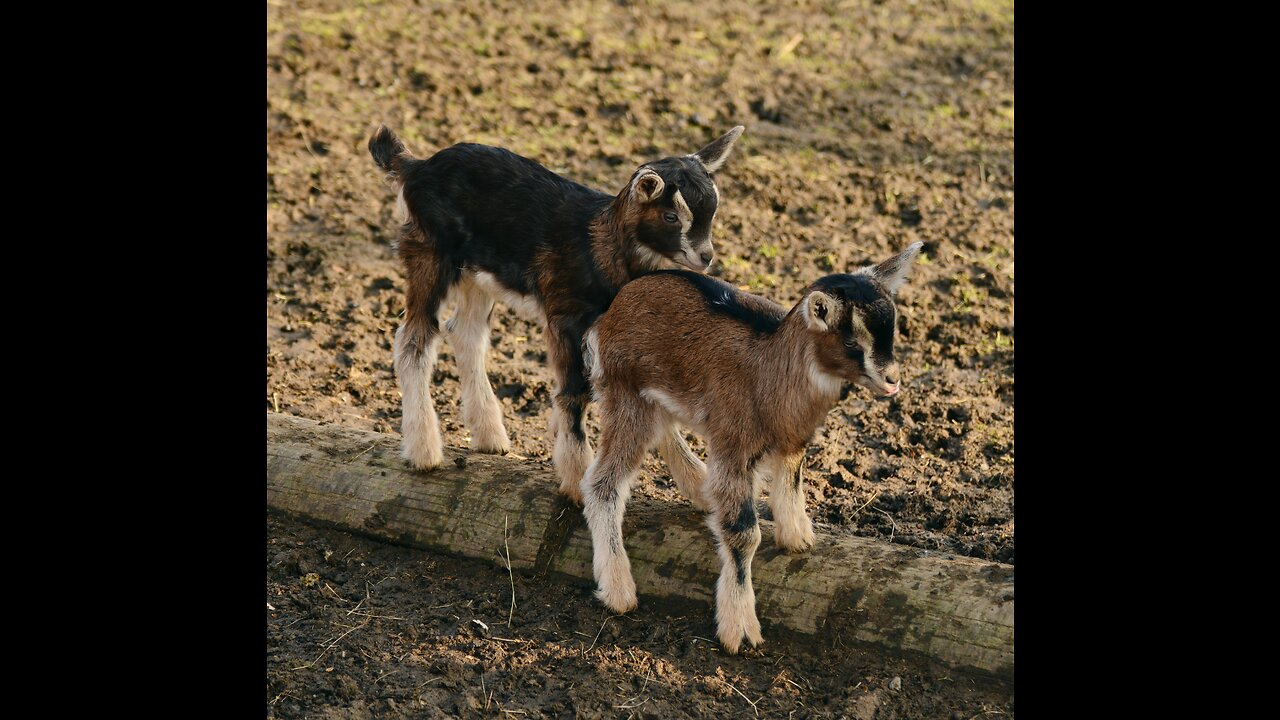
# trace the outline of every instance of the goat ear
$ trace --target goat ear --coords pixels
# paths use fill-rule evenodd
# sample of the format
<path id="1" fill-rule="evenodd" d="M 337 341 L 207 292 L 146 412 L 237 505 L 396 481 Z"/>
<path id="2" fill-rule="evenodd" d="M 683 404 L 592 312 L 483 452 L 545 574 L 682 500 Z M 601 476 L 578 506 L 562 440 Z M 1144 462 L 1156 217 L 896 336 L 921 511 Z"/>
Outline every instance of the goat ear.
<path id="1" fill-rule="evenodd" d="M 860 272 L 870 275 L 880 282 L 891 294 L 895 294 L 905 282 L 916 257 L 923 246 L 923 242 L 916 242 L 909 246 L 904 252 L 877 265 L 865 268 Z"/>
<path id="2" fill-rule="evenodd" d="M 645 168 L 638 173 L 632 183 L 633 191 L 641 202 L 652 202 L 661 196 L 665 186 L 663 178 L 651 169 Z"/>
<path id="3" fill-rule="evenodd" d="M 702 163 L 708 173 L 714 173 L 724 164 L 735 142 L 745 130 L 744 126 L 739 125 L 692 155 Z"/>
<path id="4" fill-rule="evenodd" d="M 823 332 L 829 329 L 834 323 L 840 309 L 840 301 L 820 291 L 814 291 L 807 296 L 803 302 L 801 312 L 808 326 L 815 331 Z"/>

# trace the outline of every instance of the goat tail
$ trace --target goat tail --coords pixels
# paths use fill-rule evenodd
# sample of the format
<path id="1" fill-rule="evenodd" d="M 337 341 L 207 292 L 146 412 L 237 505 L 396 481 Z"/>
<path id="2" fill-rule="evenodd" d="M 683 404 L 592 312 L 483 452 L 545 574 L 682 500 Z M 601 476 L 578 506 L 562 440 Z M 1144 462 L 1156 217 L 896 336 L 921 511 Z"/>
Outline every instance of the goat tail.
<path id="1" fill-rule="evenodd" d="M 402 223 L 408 222 L 411 218 L 404 192 L 403 166 L 415 159 L 402 142 L 386 125 L 380 125 L 368 142 L 369 150 L 376 164 L 387 173 L 387 180 L 391 182 L 396 190 L 395 218 Z M 392 246 L 398 246 L 398 240 Z"/>
<path id="2" fill-rule="evenodd" d="M 401 167 L 404 162 L 413 158 L 399 138 L 386 125 L 380 125 L 378 129 L 369 140 L 368 148 L 376 164 L 388 174 L 389 179 L 401 182 Z"/>

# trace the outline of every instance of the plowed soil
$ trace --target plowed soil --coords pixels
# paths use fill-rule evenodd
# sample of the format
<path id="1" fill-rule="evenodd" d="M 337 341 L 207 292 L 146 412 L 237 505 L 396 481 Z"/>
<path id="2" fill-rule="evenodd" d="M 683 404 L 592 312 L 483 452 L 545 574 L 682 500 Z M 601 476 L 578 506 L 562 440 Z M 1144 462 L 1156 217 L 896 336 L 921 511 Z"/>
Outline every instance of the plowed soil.
<path id="1" fill-rule="evenodd" d="M 823 529 L 1006 563 L 1014 563 L 1014 325 L 1013 8 L 1011 2 L 792 2 L 783 7 L 730 0 L 718 3 L 544 2 L 400 3 L 268 0 L 267 9 L 267 356 L 266 409 L 373 430 L 398 433 L 401 407 L 390 348 L 404 301 L 403 274 L 389 246 L 397 231 L 392 194 L 364 147 L 374 126 L 386 122 L 420 158 L 463 140 L 500 145 L 612 195 L 644 160 L 691 152 L 738 123 L 748 128 L 716 180 L 723 195 L 713 234 L 717 257 L 711 273 L 790 307 L 813 279 L 885 259 L 918 239 L 925 242 L 924 258 L 899 296 L 904 392 L 885 402 L 851 387 L 814 438 L 805 467 L 810 513 Z M 610 621 L 590 653 L 574 643 L 601 628 L 602 611 L 586 591 L 541 585 L 516 590 L 546 598 L 553 608 L 506 629 L 507 580 L 454 561 L 277 520 L 268 522 L 268 601 L 279 609 L 268 622 L 268 714 L 283 717 L 626 715 L 673 717 L 755 712 L 727 684 L 738 686 L 767 716 L 966 717 L 988 711 L 1012 715 L 1012 706 L 958 692 L 963 683 L 881 659 L 804 655 L 802 644 L 755 658 L 728 658 L 690 636 L 713 637 L 711 619 L 638 616 Z M 494 314 L 489 372 L 517 455 L 549 465 L 550 379 L 541 329 L 499 306 Z M 433 387 L 446 444 L 466 447 L 454 361 L 445 342 Z M 656 456 L 636 483 L 635 492 L 684 503 Z M 398 595 L 379 584 L 364 608 L 405 621 L 347 616 L 373 575 L 398 578 Z M 311 542 L 363 559 L 364 569 L 340 564 L 341 582 Z M 367 620 L 311 669 L 292 671 L 322 651 L 317 644 Z M 473 636 L 472 616 L 484 621 L 515 644 Z M 311 585 L 298 556 L 349 604 Z M 458 621 L 428 608 L 470 602 Z M 890 673 L 902 676 L 902 691 L 888 690 Z"/>

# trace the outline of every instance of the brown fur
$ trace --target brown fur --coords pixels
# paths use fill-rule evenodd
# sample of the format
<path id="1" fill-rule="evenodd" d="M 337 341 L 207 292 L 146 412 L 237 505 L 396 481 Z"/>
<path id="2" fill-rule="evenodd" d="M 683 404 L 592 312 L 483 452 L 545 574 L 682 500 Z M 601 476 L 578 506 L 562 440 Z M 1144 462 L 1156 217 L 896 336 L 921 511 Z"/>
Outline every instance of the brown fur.
<path id="1" fill-rule="evenodd" d="M 646 252 L 636 236 L 636 230 L 642 222 L 655 222 L 665 209 L 658 206 L 633 201 L 629 195 L 623 194 L 614 199 L 609 208 L 590 224 L 592 254 L 598 266 L 613 285 L 619 288 L 638 276 L 654 269 L 679 267 L 676 263 L 656 253 Z"/>
<path id="2" fill-rule="evenodd" d="M 440 269 L 436 253 L 431 246 L 421 242 L 422 231 L 411 224 L 406 224 L 396 249 L 406 271 L 407 288 L 405 312 L 403 326 L 406 330 L 405 349 L 416 354 L 422 353 L 427 344 L 439 331 L 439 319 L 435 312 L 425 312 L 429 306 L 427 301 L 429 293 L 435 288 Z"/>
<path id="3" fill-rule="evenodd" d="M 896 313 L 889 288 L 898 288 L 921 244 L 916 243 L 898 257 L 899 263 L 868 268 L 863 274 L 829 276 L 813 284 L 790 313 L 767 299 L 739 292 L 732 286 L 689 273 L 654 273 L 626 285 L 587 336 L 589 372 L 601 410 L 602 435 L 598 457 L 584 475 L 581 486 L 585 513 L 592 533 L 597 596 L 616 613 L 636 606 L 635 587 L 621 537 L 621 522 L 632 481 L 645 451 L 656 443 L 678 456 L 662 437 L 678 423 L 686 423 L 706 439 L 708 455 L 706 479 L 685 476 L 682 489 L 709 509 L 708 521 L 723 563 L 716 594 L 718 634 L 725 651 L 736 653 L 744 636 L 753 646 L 763 642 L 755 609 L 750 566 L 761 537 L 755 505 L 760 483 L 769 481 L 777 544 L 796 553 L 813 546 L 812 523 L 804 508 L 802 465 L 806 444 L 838 398 L 843 381 L 852 381 L 888 394 L 897 392 L 897 366 L 892 353 Z"/>
<path id="4" fill-rule="evenodd" d="M 746 461 L 767 451 L 788 455 L 801 451 L 829 408 L 822 405 L 836 397 L 818 390 L 795 392 L 808 384 L 805 379 L 815 351 L 827 367 L 838 353 L 840 341 L 833 336 L 818 336 L 811 345 L 803 319 L 765 298 L 743 294 L 743 303 L 785 319 L 778 332 L 762 341 L 751 329 L 733 319 L 707 312 L 702 296 L 689 292 L 687 283 L 675 275 L 653 275 L 625 288 L 596 326 L 600 350 L 599 371 L 592 379 L 598 394 L 639 398 L 641 389 L 657 389 L 671 396 L 680 406 L 692 410 L 691 427 L 725 455 L 741 459 L 733 469 L 746 472 Z M 726 353 L 726 347 L 743 351 Z"/>

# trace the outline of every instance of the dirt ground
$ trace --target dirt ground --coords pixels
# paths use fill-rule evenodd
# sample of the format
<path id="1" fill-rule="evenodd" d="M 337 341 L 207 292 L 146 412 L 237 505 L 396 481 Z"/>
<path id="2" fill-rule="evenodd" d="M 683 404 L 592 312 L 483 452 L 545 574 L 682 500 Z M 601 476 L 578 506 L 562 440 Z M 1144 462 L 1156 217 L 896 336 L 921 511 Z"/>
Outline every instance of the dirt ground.
<path id="1" fill-rule="evenodd" d="M 810 513 L 824 530 L 1014 563 L 1014 349 L 1013 2 L 790 2 L 781 7 L 730 0 L 718 3 L 534 2 L 402 3 L 267 0 L 266 409 L 383 432 L 398 432 L 401 413 L 390 348 L 404 302 L 402 272 L 389 246 L 396 233 L 391 192 L 364 148 L 372 128 L 384 121 L 422 158 L 462 140 L 502 145 L 590 186 L 615 193 L 640 162 L 695 150 L 737 123 L 748 128 L 717 180 L 722 196 L 713 236 L 718 256 L 711 273 L 789 306 L 812 280 L 886 258 L 919 239 L 926 255 L 899 296 L 904 392 L 885 402 L 852 387 L 815 436 L 805 470 Z M 416 696 L 400 689 L 408 676 L 451 690 L 447 714 L 517 716 L 502 709 L 562 714 L 679 716 L 753 710 L 719 681 L 709 657 L 752 688 L 768 716 L 946 717 L 1013 709 L 955 693 L 951 681 L 902 678 L 903 693 L 887 691 L 888 661 L 842 659 L 836 675 L 824 675 L 829 659 L 794 657 L 803 692 L 750 663 L 689 646 L 688 635 L 710 632 L 704 620 L 611 620 L 593 653 L 532 632 L 531 626 L 594 634 L 603 617 L 586 592 L 539 584 L 525 590 L 550 599 L 554 610 L 516 622 L 534 648 L 468 637 L 471 609 L 458 621 L 429 607 L 467 601 L 467 583 L 476 583 L 473 607 L 497 601 L 499 578 L 472 578 L 459 562 L 273 520 L 268 525 L 268 594 L 294 609 L 268 621 L 268 713 L 283 717 L 395 716 L 388 700 L 411 716 Z M 503 405 L 514 453 L 549 466 L 550 381 L 541 330 L 500 307 L 494 316 L 490 378 Z M 337 598 L 302 584 L 305 573 L 289 558 L 315 555 L 300 539 L 364 557 L 372 575 L 400 578 L 401 592 L 379 599 L 415 622 L 376 620 L 334 647 L 353 656 L 374 631 L 399 633 L 369 647 L 358 672 L 333 659 L 335 670 L 289 671 L 355 619 Z M 466 447 L 454 361 L 446 341 L 436 373 L 435 395 L 446 443 Z M 651 458 L 634 492 L 684 503 L 657 458 Z M 480 664 L 503 708 L 469 705 Z M 640 692 L 631 677 L 653 677 L 645 706 L 614 708 Z M 344 599 L 363 599 L 365 590 L 317 571 Z M 911 687 L 936 699 L 926 707 L 903 700 Z M 401 669 L 414 655 L 439 658 L 414 670 Z M 507 635 L 496 610 L 479 618 Z M 609 672 L 608 689 L 586 674 Z M 524 696 L 510 683 L 534 681 Z M 327 701 L 306 695 L 325 686 Z"/>
<path id="2" fill-rule="evenodd" d="M 626 616 L 613 616 L 602 606 L 585 600 L 589 590 L 560 581 L 507 575 L 464 561 L 385 544 L 271 515 L 267 518 L 267 715 L 275 718 L 476 717 L 637 717 L 646 719 L 740 717 L 944 718 L 1013 717 L 1012 693 L 1000 685 L 954 673 L 941 666 L 827 642 L 815 648 L 812 642 L 771 630 L 765 644 L 736 657 L 723 654 L 714 638 L 714 623 L 703 611 L 674 617 L 645 604 Z M 517 606 L 511 610 L 512 584 Z"/>

